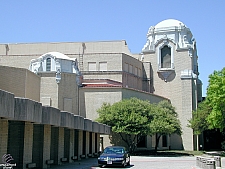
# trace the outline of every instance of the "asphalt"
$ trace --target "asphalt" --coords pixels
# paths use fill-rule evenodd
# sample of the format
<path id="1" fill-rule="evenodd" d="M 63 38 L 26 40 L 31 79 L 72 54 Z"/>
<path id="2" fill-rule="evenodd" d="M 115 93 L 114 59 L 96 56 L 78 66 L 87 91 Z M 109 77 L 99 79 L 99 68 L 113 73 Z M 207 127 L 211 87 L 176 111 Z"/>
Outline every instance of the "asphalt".
<path id="1" fill-rule="evenodd" d="M 131 166 L 127 166 L 126 168 L 137 169 L 164 169 L 200 169 L 200 168 L 196 166 L 196 157 L 194 156 L 171 157 L 167 157 L 147 156 L 131 156 Z M 91 158 L 87 159 L 83 159 L 79 161 L 77 161 L 73 163 L 66 163 L 59 166 L 53 166 L 50 168 L 57 169 L 98 169 L 97 158 Z M 215 169 L 225 169 L 225 158 L 221 158 L 221 161 L 222 167 L 218 167 Z"/>

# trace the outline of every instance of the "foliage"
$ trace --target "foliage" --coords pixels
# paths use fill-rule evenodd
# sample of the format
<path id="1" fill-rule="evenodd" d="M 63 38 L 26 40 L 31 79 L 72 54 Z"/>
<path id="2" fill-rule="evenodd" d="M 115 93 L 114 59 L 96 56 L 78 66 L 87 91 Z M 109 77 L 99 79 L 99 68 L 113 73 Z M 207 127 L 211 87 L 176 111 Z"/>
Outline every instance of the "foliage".
<path id="1" fill-rule="evenodd" d="M 181 135 L 182 131 L 181 130 L 180 122 L 178 118 L 178 114 L 175 112 L 175 108 L 167 101 L 161 101 L 156 106 L 157 110 L 154 112 L 153 119 L 150 124 L 150 132 L 153 136 L 154 133 L 156 136 L 156 142 L 155 149 L 157 152 L 157 149 L 159 142 L 161 136 L 175 133 L 179 135 Z"/>
<path id="2" fill-rule="evenodd" d="M 210 129 L 215 129 L 217 128 L 221 130 L 222 132 L 225 127 L 225 68 L 224 68 L 220 71 L 214 71 L 209 77 L 209 84 L 207 89 L 207 93 L 206 102 L 212 109 L 212 110 L 207 119 L 209 126 Z"/>
<path id="3" fill-rule="evenodd" d="M 209 124 L 207 120 L 208 117 L 211 111 L 211 109 L 207 103 L 205 102 L 207 101 L 204 101 L 200 103 L 199 102 L 197 110 L 193 111 L 192 114 L 192 119 L 189 120 L 189 122 L 188 127 L 192 128 L 194 130 L 194 134 L 197 135 L 201 134 L 201 133 L 209 128 Z"/>
<path id="4" fill-rule="evenodd" d="M 99 117 L 96 121 L 112 126 L 112 131 L 118 133 L 119 133 L 122 138 L 127 144 L 130 149 L 130 151 L 133 151 L 135 147 L 135 140 L 140 138 L 141 135 L 145 135 L 149 134 L 149 124 L 152 118 L 153 118 L 150 114 L 149 116 L 150 109 L 149 102 L 147 101 L 140 100 L 136 98 L 133 98 L 129 99 L 125 99 L 119 102 L 117 102 L 112 105 L 105 103 L 103 105 L 99 110 L 98 108 Z M 126 134 L 126 137 L 123 136 L 123 134 Z M 134 135 L 134 137 L 131 136 Z"/>
<path id="5" fill-rule="evenodd" d="M 152 104 L 148 101 L 144 101 L 136 98 L 129 99 L 125 99 L 119 102 L 117 102 L 112 105 L 108 104 L 109 103 L 104 103 L 101 108 L 97 110 L 99 114 L 97 121 L 112 126 L 112 131 L 117 133 L 121 135 L 122 140 L 126 142 L 132 153 L 136 147 L 136 145 L 140 140 L 141 136 L 148 135 L 158 134 L 158 138 L 164 134 L 169 134 L 176 133 L 181 134 L 180 122 L 177 117 L 177 113 L 175 111 L 174 107 L 167 101 L 163 101 L 158 104 Z"/>

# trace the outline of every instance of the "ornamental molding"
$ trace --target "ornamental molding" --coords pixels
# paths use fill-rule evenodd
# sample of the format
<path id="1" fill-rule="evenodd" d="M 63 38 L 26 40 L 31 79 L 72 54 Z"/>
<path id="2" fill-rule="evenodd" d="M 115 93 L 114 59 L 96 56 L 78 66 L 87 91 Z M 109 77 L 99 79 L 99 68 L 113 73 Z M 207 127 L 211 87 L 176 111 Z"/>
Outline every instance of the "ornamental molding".
<path id="1" fill-rule="evenodd" d="M 167 82 L 167 78 L 173 73 L 176 71 L 173 69 L 168 69 L 166 70 L 158 70 L 157 73 L 161 75 L 163 76 L 161 77 L 163 77 L 165 82 Z"/>
<path id="2" fill-rule="evenodd" d="M 157 41 L 154 45 L 157 46 L 161 44 L 164 46 L 165 45 L 169 45 L 170 43 L 170 42 L 174 44 L 175 46 L 176 44 L 174 40 L 169 38 L 165 35 L 165 36 Z"/>

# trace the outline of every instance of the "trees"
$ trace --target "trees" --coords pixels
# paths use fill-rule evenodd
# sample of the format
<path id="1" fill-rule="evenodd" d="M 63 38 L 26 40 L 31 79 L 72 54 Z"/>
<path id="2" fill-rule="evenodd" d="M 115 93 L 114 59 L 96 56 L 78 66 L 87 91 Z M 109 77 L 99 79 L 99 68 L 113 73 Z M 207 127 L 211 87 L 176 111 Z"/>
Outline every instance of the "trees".
<path id="1" fill-rule="evenodd" d="M 174 109 L 168 101 L 164 101 L 158 104 L 152 104 L 148 101 L 144 101 L 136 98 L 129 99 L 125 99 L 119 102 L 117 102 L 112 105 L 104 103 L 100 109 L 98 109 L 99 117 L 96 121 L 112 126 L 112 131 L 119 134 L 123 142 L 124 140 L 132 153 L 136 147 L 136 145 L 140 140 L 141 136 L 148 135 L 152 135 L 157 133 L 160 134 L 156 137 L 159 139 L 164 134 L 171 134 L 175 132 L 181 134 L 180 124 L 178 119 L 177 114 Z M 157 146 L 156 149 L 157 151 Z"/>
<path id="2" fill-rule="evenodd" d="M 160 101 L 156 106 L 156 111 L 152 112 L 153 114 L 153 119 L 150 124 L 149 126 L 151 135 L 155 134 L 156 136 L 156 140 L 155 151 L 157 151 L 157 149 L 159 142 L 161 136 L 175 133 L 179 135 L 183 134 L 182 133 L 179 118 L 178 120 L 178 115 L 175 111 L 175 108 L 167 101 Z"/>
<path id="3" fill-rule="evenodd" d="M 200 103 L 199 102 L 197 110 L 193 111 L 192 114 L 192 119 L 189 120 L 188 128 L 189 127 L 191 127 L 193 130 L 195 135 L 197 135 L 201 134 L 201 133 L 209 128 L 209 124 L 207 120 L 208 117 L 211 111 L 211 109 L 207 103 L 205 102 L 207 101 L 204 101 Z"/>
<path id="4" fill-rule="evenodd" d="M 106 103 L 105 102 L 99 110 L 98 108 L 99 117 L 96 121 L 112 126 L 112 131 L 118 133 L 121 137 L 123 141 L 125 141 L 131 152 L 134 151 L 136 143 L 135 144 L 136 139 L 139 140 L 142 135 L 147 135 L 149 132 L 149 124 L 152 118 L 152 117 L 149 113 L 150 109 L 148 101 L 145 101 L 139 100 L 135 98 L 130 98 L 132 99 L 126 99 L 119 102 L 117 102 L 112 105 Z"/>
<path id="5" fill-rule="evenodd" d="M 221 130 L 222 132 L 225 127 L 225 68 L 224 68 L 220 71 L 214 71 L 209 77 L 209 84 L 207 90 L 206 104 L 208 104 L 208 106 L 212 108 L 212 109 L 207 119 L 209 126 L 210 129 L 214 129 L 217 128 Z"/>

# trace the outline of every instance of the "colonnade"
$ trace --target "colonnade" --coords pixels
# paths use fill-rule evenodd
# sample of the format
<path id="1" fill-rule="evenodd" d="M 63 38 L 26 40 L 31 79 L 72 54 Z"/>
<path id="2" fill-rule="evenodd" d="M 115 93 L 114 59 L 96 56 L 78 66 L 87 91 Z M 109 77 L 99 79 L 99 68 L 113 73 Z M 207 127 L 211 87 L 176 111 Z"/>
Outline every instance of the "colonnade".
<path id="1" fill-rule="evenodd" d="M 27 168 L 50 168 L 51 165 L 59 165 L 63 163 L 70 163 L 83 158 L 90 158 L 96 156 L 99 150 L 99 146 L 100 134 L 110 134 L 111 130 L 110 126 L 96 122 L 68 112 L 64 112 L 52 107 L 46 106 L 42 106 L 42 104 L 25 98 L 16 98 L 13 94 L 0 90 L 0 145 L 0 157 L 3 157 L 3 163 L 4 161 L 4 156 L 10 155 L 12 159 L 9 163 L 17 165 L 12 168 L 24 169 Z"/>

